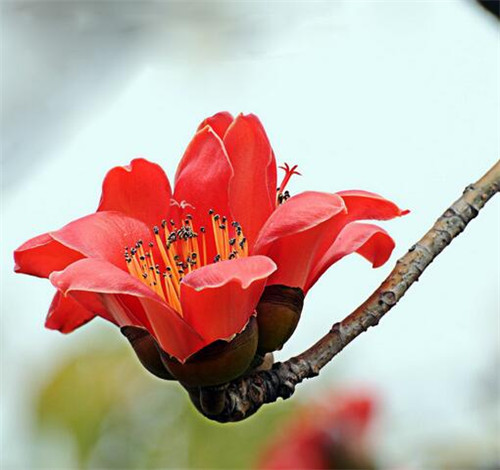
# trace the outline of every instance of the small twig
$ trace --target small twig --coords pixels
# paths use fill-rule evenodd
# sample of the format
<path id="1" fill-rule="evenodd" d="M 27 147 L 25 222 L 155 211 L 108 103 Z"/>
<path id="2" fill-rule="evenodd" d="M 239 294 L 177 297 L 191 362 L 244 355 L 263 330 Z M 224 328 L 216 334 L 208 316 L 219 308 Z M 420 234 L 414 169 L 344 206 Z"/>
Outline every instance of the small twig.
<path id="1" fill-rule="evenodd" d="M 478 0 L 479 5 L 480 4 L 487 10 L 499 19 L 500 19 L 500 4 L 499 0 Z"/>
<path id="2" fill-rule="evenodd" d="M 304 380 L 318 375 L 321 369 L 352 341 L 371 326 L 377 325 L 381 318 L 395 305 L 429 265 L 455 237 L 459 235 L 493 195 L 500 190 L 500 160 L 479 180 L 465 189 L 463 195 L 445 211 L 430 230 L 398 261 L 390 274 L 368 299 L 340 323 L 335 323 L 327 334 L 305 352 L 282 363 L 276 363 L 269 371 L 261 371 L 235 381 L 227 385 L 224 391 L 218 393 L 224 393 L 222 411 L 215 415 L 206 415 L 211 419 L 221 422 L 240 421 L 252 415 L 264 404 L 274 402 L 279 398 L 288 399 L 294 392 L 295 386 Z"/>

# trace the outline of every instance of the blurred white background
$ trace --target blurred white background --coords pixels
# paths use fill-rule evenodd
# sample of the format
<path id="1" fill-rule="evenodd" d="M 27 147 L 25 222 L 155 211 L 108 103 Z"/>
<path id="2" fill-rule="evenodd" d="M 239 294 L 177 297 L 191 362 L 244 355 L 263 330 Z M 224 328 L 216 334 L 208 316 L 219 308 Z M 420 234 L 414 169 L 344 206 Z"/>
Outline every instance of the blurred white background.
<path id="1" fill-rule="evenodd" d="M 66 355 L 92 343 L 98 331 L 109 330 L 109 342 L 125 341 L 112 327 L 99 319 L 66 337 L 42 327 L 54 291 L 48 281 L 13 274 L 12 250 L 26 240 L 95 210 L 106 170 L 140 155 L 163 165 L 170 177 L 200 120 L 220 110 L 258 114 L 265 126 L 279 162 L 298 164 L 303 176 L 293 179 L 290 188 L 293 193 L 308 189 L 328 191 L 359 188 L 380 193 L 412 211 L 407 217 L 384 224 L 398 244 L 391 261 L 375 271 L 355 255 L 335 265 L 309 294 L 298 331 L 280 354 L 280 360 L 305 349 L 360 303 L 386 276 L 395 260 L 429 228 L 437 216 L 496 161 L 500 154 L 500 66 L 498 21 L 471 1 L 203 2 L 3 1 L 2 5 L 2 282 L 1 375 L 2 459 L 5 468 L 33 468 L 30 397 L 36 384 Z M 429 269 L 381 325 L 362 335 L 327 367 L 318 379 L 302 384 L 294 400 L 300 400 L 334 384 L 366 383 L 379 391 L 384 411 L 378 425 L 378 457 L 385 466 L 418 467 L 427 463 L 422 449 L 441 444 L 457 452 L 464 447 L 493 463 L 499 431 L 499 201 L 497 197 Z"/>

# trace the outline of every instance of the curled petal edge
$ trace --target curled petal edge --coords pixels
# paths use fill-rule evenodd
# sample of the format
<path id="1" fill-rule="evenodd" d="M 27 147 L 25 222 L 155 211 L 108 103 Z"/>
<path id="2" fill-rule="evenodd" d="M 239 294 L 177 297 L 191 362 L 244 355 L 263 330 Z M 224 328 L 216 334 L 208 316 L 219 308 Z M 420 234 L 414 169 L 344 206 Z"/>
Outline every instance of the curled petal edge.
<path id="1" fill-rule="evenodd" d="M 227 260 L 216 263 L 210 264 L 196 270 L 185 276 L 182 285 L 188 286 L 198 291 L 211 288 L 218 288 L 230 282 L 236 282 L 240 285 L 242 289 L 247 289 L 254 281 L 264 279 L 274 272 L 277 268 L 276 264 L 268 257 L 260 255 L 256 255 L 234 260 Z"/>
<path id="2" fill-rule="evenodd" d="M 84 304 L 88 301 L 88 293 L 97 295 L 108 312 L 119 326 L 145 326 L 140 320 L 141 315 L 146 316 L 150 323 L 153 331 L 150 331 L 158 342 L 164 351 L 183 362 L 190 356 L 208 344 L 205 340 L 184 321 L 177 313 L 149 288 L 133 277 L 106 261 L 93 259 L 83 259 L 69 266 L 63 271 L 52 273 L 49 279 L 56 288 L 61 291 L 63 295 L 71 295 Z M 124 308 L 119 298 L 124 295 L 134 297 L 139 299 L 144 311 L 136 312 L 133 319 L 128 311 Z"/>
<path id="3" fill-rule="evenodd" d="M 14 251 L 15 272 L 36 276 L 37 277 L 48 278 L 51 272 L 61 270 L 70 264 L 78 260 L 84 258 L 82 254 L 56 241 L 48 232 L 31 239 L 24 243 Z"/>
<path id="4" fill-rule="evenodd" d="M 353 222 L 344 227 L 332 245 L 323 256 L 315 265 L 311 271 L 304 287 L 306 293 L 327 269 L 344 257 L 355 252 L 359 254 L 372 264 L 373 269 L 382 266 L 390 257 L 395 246 L 395 242 L 385 230 L 378 226 L 372 224 Z"/>
<path id="5" fill-rule="evenodd" d="M 411 211 L 401 209 L 393 202 L 385 198 L 378 194 L 362 190 L 344 190 L 336 193 L 344 200 L 347 209 L 349 221 L 374 219 L 379 220 L 388 220 L 408 214 Z"/>
<path id="6" fill-rule="evenodd" d="M 93 319 L 97 315 L 92 312 L 81 305 L 81 304 L 71 297 L 66 297 L 59 291 L 57 291 L 51 303 L 45 322 L 45 327 L 52 330 L 57 330 L 64 334 L 67 334 L 84 325 Z"/>
<path id="7" fill-rule="evenodd" d="M 307 191 L 291 197 L 288 201 L 281 205 L 274 211 L 261 229 L 253 250 L 254 254 L 266 254 L 266 250 L 273 242 L 278 241 L 282 238 L 292 236 L 309 230 L 327 221 L 335 216 L 346 212 L 347 210 L 343 199 L 338 195 L 321 192 Z"/>

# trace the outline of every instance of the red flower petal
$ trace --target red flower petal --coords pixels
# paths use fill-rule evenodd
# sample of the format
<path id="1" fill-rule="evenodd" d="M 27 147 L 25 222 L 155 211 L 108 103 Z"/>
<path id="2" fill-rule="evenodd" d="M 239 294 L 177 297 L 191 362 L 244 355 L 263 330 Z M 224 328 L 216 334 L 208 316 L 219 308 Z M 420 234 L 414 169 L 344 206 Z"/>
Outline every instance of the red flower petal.
<path id="1" fill-rule="evenodd" d="M 276 207 L 276 189 L 277 183 L 275 158 L 266 134 L 262 125 L 256 116 L 250 114 L 246 116 L 240 114 L 229 127 L 224 137 L 224 144 L 233 168 L 234 174 L 229 187 L 229 198 L 233 216 L 241 225 L 251 248 L 257 237 L 259 230 Z"/>
<path id="2" fill-rule="evenodd" d="M 63 245 L 80 253 L 89 258 L 97 258 L 106 260 L 125 270 L 124 250 L 126 246 L 132 247 L 141 238 L 146 245 L 152 237 L 152 233 L 143 222 L 126 216 L 118 212 L 98 212 L 73 221 L 59 230 L 50 233 L 52 238 Z"/>
<path id="3" fill-rule="evenodd" d="M 148 326 L 140 319 L 145 316 L 151 326 L 150 332 L 165 351 L 182 361 L 195 352 L 199 350 L 207 344 L 178 314 L 150 289 L 137 279 L 105 261 L 94 259 L 83 259 L 67 267 L 64 271 L 52 273 L 50 277 L 51 283 L 65 295 L 71 295 L 85 306 L 95 309 L 95 299 L 98 298 L 109 314 L 119 326 Z M 136 297 L 139 301 L 142 308 L 132 311 L 128 308 L 130 304 L 122 301 L 122 296 Z"/>
<path id="4" fill-rule="evenodd" d="M 227 129 L 233 121 L 233 116 L 229 112 L 220 112 L 212 116 L 205 119 L 198 127 L 197 131 L 199 131 L 206 127 L 207 125 L 211 127 L 216 134 L 223 140 L 225 133 Z"/>
<path id="5" fill-rule="evenodd" d="M 355 251 L 371 263 L 373 268 L 378 268 L 387 262 L 391 255 L 395 247 L 395 243 L 391 236 L 386 231 L 379 227 L 373 226 L 374 232 L 366 242 Z M 370 224 L 363 224 L 367 226 Z"/>
<path id="6" fill-rule="evenodd" d="M 67 247 L 54 240 L 48 233 L 33 238 L 24 243 L 14 252 L 15 268 L 15 272 L 29 274 L 35 276 L 47 278 L 52 271 L 61 270 L 73 262 L 83 258 L 82 254 Z"/>
<path id="7" fill-rule="evenodd" d="M 184 201 L 190 205 L 185 211 L 194 215 L 193 224 L 196 232 L 202 226 L 206 227 L 207 246 L 209 250 L 208 255 L 211 260 L 215 255 L 214 244 L 212 230 L 208 229 L 212 223 L 208 211 L 212 209 L 222 216 L 231 217 L 228 200 L 228 187 L 233 174 L 230 162 L 220 139 L 210 127 L 206 127 L 195 135 L 188 147 L 178 167 L 175 180 L 174 199 L 180 203 Z"/>
<path id="8" fill-rule="evenodd" d="M 55 295 L 52 302 L 46 319 L 45 326 L 50 329 L 58 330 L 63 333 L 70 333 L 94 318 L 95 314 L 84 307 L 71 297 L 65 297 L 58 291 Z"/>
<path id="9" fill-rule="evenodd" d="M 184 318 L 195 330 L 201 334 L 207 343 L 220 339 L 228 340 L 243 330 L 254 311 L 270 274 L 276 270 L 276 266 L 273 261 L 264 256 L 251 256 L 246 258 L 224 261 L 206 266 L 195 271 L 186 276 L 181 284 L 181 301 Z"/>
<path id="10" fill-rule="evenodd" d="M 285 203 L 279 206 L 271 215 L 263 227 L 253 250 L 254 254 L 262 254 L 268 256 L 276 262 L 278 269 L 268 280 L 268 284 L 281 284 L 291 287 L 303 288 L 310 272 L 314 266 L 314 260 L 327 249 L 343 226 L 345 217 L 345 206 L 343 200 L 338 195 L 316 192 L 305 192 L 291 198 Z"/>
<path id="11" fill-rule="evenodd" d="M 371 262 L 374 268 L 381 266 L 388 260 L 396 244 L 386 231 L 376 225 L 360 223 L 351 223 L 345 226 L 329 249 L 314 266 L 304 287 L 305 293 L 316 283 L 319 278 L 330 266 L 351 253 L 356 252 L 364 257 Z"/>
<path id="12" fill-rule="evenodd" d="M 193 206 L 197 214 L 208 217 L 208 210 L 213 209 L 222 215 L 228 216 L 228 186 L 233 173 L 230 162 L 221 140 L 210 127 L 206 127 L 197 133 L 192 140 L 178 166 L 175 181 L 174 199 L 179 202 L 185 201 Z"/>
<path id="13" fill-rule="evenodd" d="M 377 194 L 360 190 L 348 190 L 335 193 L 341 196 L 345 203 L 347 208 L 349 221 L 373 219 L 380 220 L 388 220 L 400 216 L 406 215 L 410 211 L 400 209 L 397 205 Z"/>
<path id="14" fill-rule="evenodd" d="M 162 168 L 158 165 L 141 158 L 131 160 L 131 165 L 115 167 L 108 172 L 104 180 L 101 199 L 97 211 L 118 211 L 124 214 L 142 221 L 151 227 L 160 224 L 161 220 L 168 217 L 170 201 L 172 194 L 168 179 Z"/>

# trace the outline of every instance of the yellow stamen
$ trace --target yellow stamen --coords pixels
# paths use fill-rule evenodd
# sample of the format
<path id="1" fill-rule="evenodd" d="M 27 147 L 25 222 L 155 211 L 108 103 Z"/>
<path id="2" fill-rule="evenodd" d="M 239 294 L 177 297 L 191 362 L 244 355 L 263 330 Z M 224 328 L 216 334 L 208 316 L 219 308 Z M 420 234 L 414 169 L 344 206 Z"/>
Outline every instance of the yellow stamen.
<path id="1" fill-rule="evenodd" d="M 221 251 L 220 240 L 218 236 L 218 229 L 217 222 L 215 218 L 217 216 L 213 216 L 213 214 L 211 219 L 212 223 L 212 228 L 215 242 L 217 254 L 221 254 Z"/>
<path id="2" fill-rule="evenodd" d="M 168 230 L 166 221 L 162 221 L 162 231 L 156 225 L 153 230 L 154 236 L 147 252 L 144 248 L 142 239 L 138 241 L 134 248 L 125 250 L 127 268 L 130 274 L 138 279 L 152 290 L 182 316 L 182 308 L 180 300 L 180 285 L 184 276 L 214 261 L 208 258 L 208 253 L 216 253 L 215 261 L 237 258 L 248 255 L 248 247 L 240 225 L 235 222 L 230 224 L 225 217 L 214 215 L 214 211 L 209 211 L 212 228 L 211 236 L 207 238 L 206 228 L 201 227 L 197 233 L 191 216 L 187 216 L 179 228 L 170 220 L 171 230 Z M 159 264 L 155 260 L 155 253 L 158 260 Z M 212 248 L 206 245 L 212 243 Z"/>

